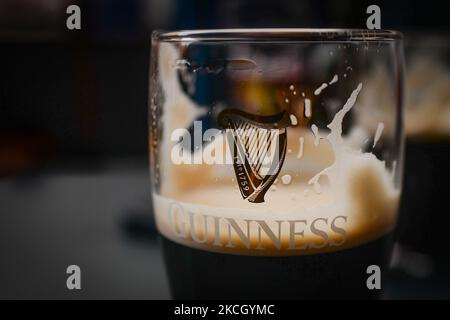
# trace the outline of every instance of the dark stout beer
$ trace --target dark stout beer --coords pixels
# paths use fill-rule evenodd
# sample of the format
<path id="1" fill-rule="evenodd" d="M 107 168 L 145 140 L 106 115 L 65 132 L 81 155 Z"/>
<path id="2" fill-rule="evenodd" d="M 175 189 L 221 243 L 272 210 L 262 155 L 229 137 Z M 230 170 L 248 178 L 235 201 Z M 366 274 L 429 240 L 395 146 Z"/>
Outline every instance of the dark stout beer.
<path id="1" fill-rule="evenodd" d="M 392 241 L 389 234 L 376 240 L 353 248 L 320 254 L 297 256 L 252 256 L 217 253 L 191 248 L 161 237 L 161 241 L 172 294 L 174 299 L 321 299 L 332 298 L 337 299 L 354 298 L 358 299 L 375 298 L 381 294 L 381 290 L 368 290 L 366 283 L 369 274 L 365 273 L 369 265 L 379 265 L 382 271 L 386 269 Z"/>

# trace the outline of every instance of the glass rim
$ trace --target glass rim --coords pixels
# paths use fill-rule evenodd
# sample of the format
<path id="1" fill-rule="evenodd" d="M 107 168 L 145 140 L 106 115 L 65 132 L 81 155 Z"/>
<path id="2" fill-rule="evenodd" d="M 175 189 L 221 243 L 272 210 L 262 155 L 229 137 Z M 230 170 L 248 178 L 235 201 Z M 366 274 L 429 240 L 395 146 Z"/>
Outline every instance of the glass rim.
<path id="1" fill-rule="evenodd" d="M 321 43 L 330 42 L 382 42 L 399 41 L 403 40 L 403 35 L 400 31 L 391 30 L 347 29 L 339 29 L 341 28 L 329 29 L 301 28 L 266 28 L 248 29 L 245 28 L 241 29 L 208 29 L 168 31 L 156 30 L 152 32 L 152 40 L 159 42 L 220 42 L 258 42 L 275 43 L 279 42 L 298 43 L 317 42 Z"/>

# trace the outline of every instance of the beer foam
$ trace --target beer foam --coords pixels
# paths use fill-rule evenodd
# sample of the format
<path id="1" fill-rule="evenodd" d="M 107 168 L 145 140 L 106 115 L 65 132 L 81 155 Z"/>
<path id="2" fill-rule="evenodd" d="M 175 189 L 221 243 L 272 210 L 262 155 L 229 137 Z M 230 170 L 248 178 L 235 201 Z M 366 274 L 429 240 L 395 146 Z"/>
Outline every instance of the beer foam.
<path id="1" fill-rule="evenodd" d="M 168 196 L 153 194 L 154 206 L 158 228 L 164 236 L 176 242 L 199 249 L 227 253 L 253 255 L 299 255 L 341 250 L 363 244 L 376 239 L 390 232 L 395 224 L 399 193 L 394 188 L 383 164 L 373 154 L 356 152 L 343 155 L 339 182 L 333 185 L 326 181 L 321 181 L 321 192 L 317 193 L 306 183 L 308 172 L 298 175 L 292 174 L 289 185 L 277 185 L 277 190 L 266 194 L 266 202 L 259 204 L 254 204 L 242 199 L 240 193 L 235 192 L 234 183 L 221 181 Z M 314 233 L 311 227 L 313 225 L 327 234 L 326 239 Z M 345 235 L 333 231 L 331 226 L 333 222 L 337 226 L 345 230 Z M 305 233 L 293 235 L 302 231 Z"/>
<path id="2" fill-rule="evenodd" d="M 202 109 L 191 101 L 171 81 L 176 75 L 162 72 L 160 82 L 171 84 L 166 90 L 164 109 L 164 137 L 159 147 L 161 185 L 159 190 L 153 192 L 153 203 L 158 230 L 167 238 L 184 245 L 209 251 L 249 255 L 301 255 L 335 251 L 360 245 L 379 238 L 390 232 L 395 224 L 399 195 L 391 176 L 384 163 L 371 153 L 363 152 L 342 136 L 342 122 L 345 116 L 353 107 L 362 88 L 362 83 L 353 91 L 344 106 L 337 113 L 328 126 L 329 134 L 315 130 L 291 126 L 287 130 L 288 148 L 295 151 L 286 155 L 285 163 L 279 174 L 281 178 L 289 176 L 289 183 L 282 183 L 265 195 L 265 202 L 255 204 L 243 199 L 237 189 L 232 165 L 174 165 L 170 160 L 170 151 L 174 143 L 169 140 L 171 130 L 188 127 L 199 115 Z M 176 51 L 169 44 L 161 44 L 161 62 L 169 66 L 172 59 L 179 59 Z M 209 144 L 218 144 L 226 137 L 220 136 Z M 184 110 L 173 110 L 174 106 Z M 321 143 L 316 143 L 319 136 Z"/>

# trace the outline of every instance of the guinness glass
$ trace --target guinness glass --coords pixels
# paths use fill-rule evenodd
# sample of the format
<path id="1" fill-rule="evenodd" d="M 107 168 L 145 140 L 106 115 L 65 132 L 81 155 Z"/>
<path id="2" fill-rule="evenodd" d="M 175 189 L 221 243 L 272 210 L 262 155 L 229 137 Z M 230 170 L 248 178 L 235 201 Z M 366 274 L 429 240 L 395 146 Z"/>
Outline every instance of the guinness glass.
<path id="1" fill-rule="evenodd" d="M 396 225 L 402 168 L 402 91 L 403 69 L 401 34 L 391 31 L 283 29 L 244 29 L 236 30 L 183 31 L 153 34 L 152 49 L 149 118 L 150 129 L 149 136 L 153 205 L 173 297 L 186 299 L 256 298 L 260 299 L 281 298 L 293 299 L 376 297 L 391 253 L 392 233 Z"/>
<path id="2" fill-rule="evenodd" d="M 449 249 L 450 241 L 447 234 L 447 229 L 450 223 L 450 204 L 447 200 L 450 196 L 450 77 L 450 43 L 448 36 L 430 35 L 413 37 L 407 46 L 407 61 L 408 71 L 406 81 L 406 156 L 405 167 L 408 173 L 404 178 L 404 190 L 402 196 L 399 240 L 403 250 L 409 253 L 420 253 L 419 258 L 424 258 L 436 266 L 435 272 L 443 271 L 449 278 L 450 256 Z M 427 270 L 408 272 L 421 277 L 431 275 L 431 268 Z"/>

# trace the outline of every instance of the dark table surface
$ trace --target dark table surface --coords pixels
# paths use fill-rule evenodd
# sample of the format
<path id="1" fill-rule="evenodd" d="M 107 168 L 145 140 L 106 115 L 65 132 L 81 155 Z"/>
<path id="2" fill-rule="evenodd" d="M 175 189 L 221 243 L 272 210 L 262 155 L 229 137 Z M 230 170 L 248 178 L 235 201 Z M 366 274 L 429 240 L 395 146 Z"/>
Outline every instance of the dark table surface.
<path id="1" fill-rule="evenodd" d="M 75 159 L 48 166 L 37 173 L 0 179 L 0 298 L 79 299 L 169 299 L 170 295 L 152 216 L 148 169 L 145 157 L 124 157 L 106 160 Z M 391 273 L 385 287 L 385 298 L 450 298 L 450 284 L 445 276 L 429 276 L 435 266 L 420 257 L 414 257 L 396 254 L 394 264 L 409 272 L 397 270 Z M 66 287 L 66 267 L 73 264 L 81 266 L 81 290 L 69 291 Z"/>
<path id="2" fill-rule="evenodd" d="M 38 174 L 17 178 L 0 180 L 0 260 L 0 298 L 92 298 L 105 299 L 114 298 L 169 299 L 168 287 L 156 237 L 136 238 L 130 235 L 129 219 L 136 217 L 152 225 L 149 178 L 145 159 L 126 158 L 106 162 L 92 169 L 87 159 L 88 166 L 79 166 L 86 161 L 80 159 L 44 170 Z M 66 287 L 66 267 L 73 264 L 81 266 L 82 290 L 69 292 Z"/>

